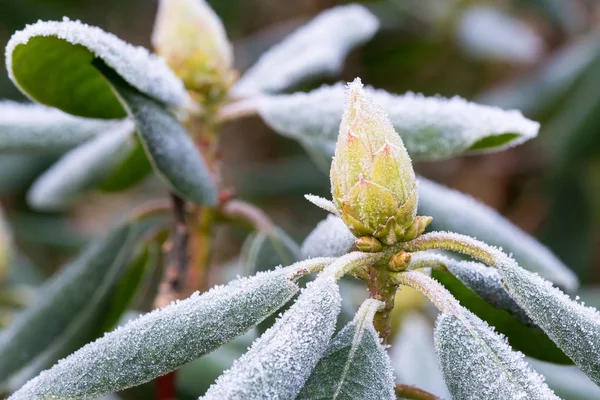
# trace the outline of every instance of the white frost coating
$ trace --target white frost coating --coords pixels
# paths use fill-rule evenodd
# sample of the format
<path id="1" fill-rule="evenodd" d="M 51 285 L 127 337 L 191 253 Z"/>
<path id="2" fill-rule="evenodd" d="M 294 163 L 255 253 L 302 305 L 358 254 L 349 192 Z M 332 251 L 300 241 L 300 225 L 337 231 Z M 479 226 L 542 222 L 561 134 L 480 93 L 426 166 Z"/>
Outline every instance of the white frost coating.
<path id="1" fill-rule="evenodd" d="M 443 399 L 451 399 L 450 395 L 442 375 L 434 348 L 433 333 L 432 325 L 427 317 L 415 311 L 412 311 L 402 319 L 401 330 L 392 341 L 393 345 L 390 350 L 390 356 L 397 380 L 402 383 L 418 387 Z"/>
<path id="2" fill-rule="evenodd" d="M 340 257 L 352 250 L 356 238 L 348 229 L 344 222 L 339 217 L 332 215 L 328 215 L 326 219 L 320 222 L 317 226 L 307 237 L 304 241 L 301 248 L 301 255 L 303 258 L 316 257 Z"/>
<path id="3" fill-rule="evenodd" d="M 568 356 L 598 385 L 600 385 L 600 312 L 594 308 L 585 306 L 572 300 L 549 282 L 532 273 L 521 268 L 509 259 L 500 263 L 498 269 L 511 295 L 518 305 L 526 311 L 529 316 L 557 345 Z"/>
<path id="4" fill-rule="evenodd" d="M 464 318 L 460 319 L 453 315 L 443 314 L 438 317 L 434 335 L 435 347 L 446 382 L 453 398 L 463 400 L 545 400 L 560 399 L 544 384 L 544 378 L 533 370 L 526 362 L 522 353 L 513 351 L 503 336 L 498 334 L 486 323 L 463 308 L 462 313 Z"/>
<path id="5" fill-rule="evenodd" d="M 43 372 L 10 397 L 11 400 L 26 400 L 52 398 L 86 398 L 114 392 L 144 383 L 173 370 L 211 351 L 246 331 L 286 303 L 298 290 L 292 279 L 310 272 L 330 262 L 330 259 L 314 259 L 297 263 L 288 267 L 258 274 L 250 278 L 241 278 L 223 286 L 217 286 L 202 295 L 196 293 L 182 301 L 177 301 L 166 307 L 149 313 L 107 334 L 100 339 L 83 347 L 48 370 Z"/>
<path id="6" fill-rule="evenodd" d="M 28 204 L 35 209 L 42 210 L 60 210 L 69 206 L 85 191 L 92 188 L 103 180 L 129 153 L 133 148 L 132 136 L 135 128 L 132 121 L 128 121 L 112 131 L 96 137 L 65 154 L 61 159 L 43 174 L 34 182 L 27 195 Z"/>
<path id="7" fill-rule="evenodd" d="M 540 124 L 524 117 L 519 111 L 502 109 L 469 102 L 459 97 L 448 99 L 439 96 L 429 97 L 409 92 L 403 95 L 394 95 L 383 90 L 364 88 L 372 101 L 382 107 L 387 114 L 395 129 L 400 135 L 411 157 L 416 160 L 440 160 L 464 153 L 477 153 L 502 150 L 522 143 L 537 136 Z M 339 83 L 332 86 L 325 86 L 307 93 L 263 96 L 259 103 L 258 112 L 267 124 L 275 131 L 284 136 L 291 138 L 311 147 L 322 149 L 332 155 L 334 151 L 342 115 L 344 111 L 345 86 Z M 500 144 L 477 149 L 471 149 L 478 141 L 506 134 L 515 134 Z"/>
<path id="8" fill-rule="evenodd" d="M 461 15 L 457 25 L 456 35 L 459 45 L 474 58 L 489 60 L 499 60 L 518 63 L 532 63 L 540 57 L 544 49 L 544 43 L 537 33 L 526 24 L 502 12 L 494 7 L 486 5 L 476 5 L 469 8 Z"/>
<path id="9" fill-rule="evenodd" d="M 353 399 L 372 400 L 395 399 L 393 373 L 390 360 L 385 350 L 381 345 L 379 336 L 373 325 L 373 319 L 376 312 L 384 307 L 384 303 L 374 299 L 367 299 L 363 303 L 352 321 L 343 328 L 332 341 L 323 357 L 317 365 L 297 398 L 298 400 L 321 399 L 351 400 Z"/>
<path id="10" fill-rule="evenodd" d="M 71 21 L 65 18 L 62 22 L 56 21 L 38 22 L 28 26 L 24 29 L 13 34 L 7 45 L 5 54 L 7 70 L 12 81 L 19 88 L 19 84 L 15 78 L 12 66 L 12 53 L 17 46 L 27 44 L 31 38 L 40 36 L 45 37 L 54 36 L 75 45 L 82 45 L 116 71 L 128 83 L 140 91 L 169 105 L 184 105 L 189 101 L 189 97 L 182 83 L 161 58 L 148 52 L 145 48 L 128 44 L 112 34 L 108 33 L 97 27 L 90 26 L 79 21 Z M 26 94 L 26 90 L 20 90 Z"/>
<path id="11" fill-rule="evenodd" d="M 15 152 L 30 152 L 43 153 L 66 150 L 84 142 L 94 136 L 114 129 L 125 123 L 124 122 L 75 117 L 53 108 L 31 103 L 20 103 L 12 101 L 0 101 L 0 153 Z"/>
<path id="12" fill-rule="evenodd" d="M 201 399 L 227 400 L 232 399 L 277 399 L 286 400 L 295 398 L 300 391 L 313 369 L 324 353 L 335 330 L 336 321 L 341 308 L 341 298 L 336 280 L 329 274 L 322 274 L 314 281 L 309 283 L 293 305 L 276 323 L 254 342 L 248 352 L 235 362 L 233 366 L 217 379 Z"/>
<path id="13" fill-rule="evenodd" d="M 450 260 L 446 264 L 446 268 L 470 289 L 487 302 L 494 307 L 506 310 L 518 320 L 528 326 L 535 327 L 535 323 L 529 318 L 523 309 L 519 307 L 513 299 L 509 295 L 501 281 L 500 275 L 496 269 L 488 267 L 482 264 L 477 262 Z"/>
<path id="14" fill-rule="evenodd" d="M 423 178 L 419 176 L 419 214 L 433 216 L 432 228 L 451 231 L 473 236 L 487 243 L 498 246 L 511 253 L 520 265 L 527 269 L 538 273 L 566 290 L 570 292 L 575 291 L 579 285 L 576 275 L 569 269 L 546 247 L 504 218 L 494 210 L 469 196 Z"/>
<path id="15" fill-rule="evenodd" d="M 318 75 L 335 75 L 341 70 L 346 55 L 355 47 L 370 40 L 379 28 L 379 22 L 376 17 L 363 6 L 355 4 L 337 7 L 324 11 L 307 24 L 299 29 L 280 43 L 262 55 L 255 65 L 248 70 L 234 87 L 233 91 L 236 96 L 244 96 L 253 95 L 263 92 L 275 92 L 280 91 L 300 82 L 305 78 Z"/>
<path id="16" fill-rule="evenodd" d="M 335 206 L 333 202 L 322 197 L 314 195 L 308 194 L 307 193 L 304 197 L 310 202 L 317 206 L 318 207 L 335 215 L 338 215 L 338 211 Z"/>

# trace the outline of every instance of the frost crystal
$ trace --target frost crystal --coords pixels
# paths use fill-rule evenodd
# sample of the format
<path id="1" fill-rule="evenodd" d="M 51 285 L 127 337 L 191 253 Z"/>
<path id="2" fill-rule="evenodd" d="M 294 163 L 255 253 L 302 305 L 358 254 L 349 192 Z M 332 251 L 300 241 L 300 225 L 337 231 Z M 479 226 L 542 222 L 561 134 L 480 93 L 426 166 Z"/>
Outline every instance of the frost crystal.
<path id="1" fill-rule="evenodd" d="M 75 117 L 53 108 L 35 104 L 19 103 L 11 101 L 1 101 L 0 106 L 0 152 L 29 152 L 44 153 L 69 149 L 99 134 L 113 130 L 127 122 L 101 120 Z"/>
<path id="2" fill-rule="evenodd" d="M 250 278 L 242 278 L 223 286 L 218 286 L 201 295 L 197 293 L 185 300 L 175 302 L 165 308 L 148 313 L 124 326 L 85 346 L 29 382 L 10 399 L 76 398 L 97 396 L 114 392 L 146 382 L 171 371 L 211 351 L 246 331 L 282 306 L 297 292 L 299 288 L 290 280 L 296 275 L 301 274 L 323 262 L 320 258 L 301 262 L 289 267 L 259 274 Z"/>
<path id="3" fill-rule="evenodd" d="M 449 314 L 441 314 L 438 318 L 434 335 L 436 350 L 445 379 L 453 398 L 464 400 L 474 399 L 501 400 L 560 400 L 546 385 L 542 376 L 538 374 L 526 363 L 522 354 L 511 349 L 504 337 L 498 334 L 486 323 L 463 308 L 461 317 Z"/>
<path id="4" fill-rule="evenodd" d="M 213 384 L 202 398 L 219 400 L 230 399 L 278 399 L 285 400 L 295 398 L 300 391 L 313 369 L 324 353 L 334 332 L 337 319 L 341 306 L 341 298 L 336 280 L 331 274 L 322 274 L 314 281 L 308 284 L 295 303 L 274 325 L 255 341 L 247 353 L 235 362 L 231 369 L 227 371 Z"/>
<path id="5" fill-rule="evenodd" d="M 6 48 L 6 63 L 9 76 L 16 86 L 20 87 L 12 69 L 12 54 L 16 47 L 27 44 L 32 37 L 56 37 L 74 45 L 82 45 L 112 68 L 134 88 L 169 105 L 184 105 L 189 98 L 182 83 L 169 68 L 163 59 L 151 54 L 144 48 L 131 45 L 97 27 L 90 26 L 77 21 L 64 20 L 60 21 L 37 22 L 14 34 L 9 41 Z M 21 90 L 26 94 L 26 90 Z"/>
<path id="6" fill-rule="evenodd" d="M 568 291 L 574 291 L 578 286 L 578 280 L 574 273 L 570 270 L 547 248 L 532 237 L 505 219 L 495 211 L 465 194 L 452 190 L 421 177 L 419 181 L 419 212 L 433 217 L 432 225 L 434 229 L 451 231 L 469 235 L 477 238 L 487 243 L 499 246 L 511 253 L 520 265 L 527 269 L 540 274 Z"/>
<path id="7" fill-rule="evenodd" d="M 374 315 L 384 304 L 378 300 L 367 299 L 362 305 L 351 322 L 342 329 L 330 344 L 325 354 L 313 371 L 309 379 L 296 399 L 351 399 L 373 400 L 395 399 L 394 388 L 394 381 L 390 359 L 381 344 L 378 334 L 372 323 Z"/>
<path id="8" fill-rule="evenodd" d="M 320 222 L 317 226 L 307 237 L 304 241 L 301 248 L 301 254 L 303 258 L 316 257 L 339 257 L 349 252 L 353 247 L 356 239 L 348 229 L 344 223 L 339 217 L 332 215 L 328 215 L 326 219 Z"/>
<path id="9" fill-rule="evenodd" d="M 134 131 L 134 124 L 128 121 L 112 131 L 96 137 L 64 155 L 61 159 L 37 179 L 30 189 L 27 198 L 29 204 L 34 208 L 42 210 L 59 210 L 68 206 L 84 191 L 93 187 L 104 179 L 111 171 L 132 149 L 133 144 L 127 145 Z"/>
<path id="10" fill-rule="evenodd" d="M 336 75 L 342 67 L 345 57 L 353 48 L 371 39 L 378 29 L 379 25 L 378 19 L 362 6 L 355 4 L 336 7 L 325 11 L 280 43 L 262 55 L 256 64 L 246 72 L 234 87 L 234 93 L 239 96 L 245 96 L 263 92 L 275 92 L 283 90 L 309 77 L 320 75 Z M 340 110 L 338 117 L 342 115 Z"/>
<path id="11" fill-rule="evenodd" d="M 524 309 L 532 320 L 545 331 L 545 332 L 557 345 L 568 356 L 598 385 L 600 385 L 600 312 L 594 308 L 585 306 L 572 300 L 549 282 L 530 272 L 524 270 L 513 263 L 506 261 L 500 264 L 498 268 L 510 294 L 520 307 Z"/>
<path id="12" fill-rule="evenodd" d="M 396 95 L 372 88 L 366 88 L 367 93 L 371 99 L 385 110 L 395 129 L 400 135 L 411 157 L 416 160 L 434 160 L 445 159 L 465 152 L 472 153 L 502 150 L 522 143 L 538 135 L 539 124 L 524 117 L 519 111 L 502 109 L 469 102 L 459 97 L 448 99 L 440 97 L 427 97 L 409 92 L 403 95 Z M 272 129 L 309 147 L 324 148 L 331 156 L 334 151 L 341 119 L 344 109 L 344 86 L 340 83 L 332 86 L 324 86 L 311 92 L 286 95 L 263 96 L 259 106 L 259 114 Z M 502 142 L 488 146 L 485 140 L 492 138 Z"/>
<path id="13" fill-rule="evenodd" d="M 519 63 L 531 63 L 537 60 L 543 51 L 544 44 L 541 38 L 526 24 L 521 22 L 493 7 L 482 5 L 476 5 L 467 9 L 462 15 L 457 25 L 457 40 L 464 50 L 472 56 L 480 59 L 503 60 Z"/>

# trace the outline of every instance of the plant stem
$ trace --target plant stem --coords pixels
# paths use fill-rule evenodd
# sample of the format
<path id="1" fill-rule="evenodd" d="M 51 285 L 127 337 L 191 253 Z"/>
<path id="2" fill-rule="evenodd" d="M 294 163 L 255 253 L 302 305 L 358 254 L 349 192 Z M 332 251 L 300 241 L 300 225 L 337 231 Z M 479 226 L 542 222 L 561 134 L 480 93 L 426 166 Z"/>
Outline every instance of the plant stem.
<path id="1" fill-rule="evenodd" d="M 243 221 L 252 227 L 256 231 L 268 233 L 274 230 L 274 224 L 267 214 L 257 207 L 244 201 L 235 199 L 224 204 L 221 210 L 224 215 L 232 219 Z"/>
<path id="2" fill-rule="evenodd" d="M 395 392 L 397 397 L 413 400 L 443 400 L 435 395 L 413 386 L 397 383 L 395 387 Z"/>
<path id="3" fill-rule="evenodd" d="M 260 99 L 256 97 L 253 98 L 245 99 L 234 102 L 222 107 L 219 111 L 217 115 L 217 120 L 220 122 L 225 122 L 248 116 L 256 115 L 258 112 L 258 104 Z"/>
<path id="4" fill-rule="evenodd" d="M 155 379 L 156 389 L 156 398 L 160 400 L 176 400 L 176 376 L 174 371 L 165 375 L 159 377 Z"/>
<path id="5" fill-rule="evenodd" d="M 172 209 L 174 220 L 174 225 L 170 240 L 167 246 L 167 265 L 165 269 L 164 275 L 159 287 L 159 292 L 155 302 L 155 307 L 159 308 L 167 305 L 185 294 L 189 259 L 188 245 L 189 241 L 188 227 L 186 221 L 186 213 L 184 200 L 176 194 L 171 193 Z"/>
<path id="6" fill-rule="evenodd" d="M 378 263 L 367 267 L 369 278 L 367 282 L 370 297 L 381 301 L 385 304 L 384 308 L 376 313 L 373 321 L 374 327 L 385 344 L 391 331 L 391 320 L 390 315 L 394 305 L 396 286 L 390 277 L 390 272 L 385 265 Z M 386 258 L 383 259 L 387 262 Z"/>

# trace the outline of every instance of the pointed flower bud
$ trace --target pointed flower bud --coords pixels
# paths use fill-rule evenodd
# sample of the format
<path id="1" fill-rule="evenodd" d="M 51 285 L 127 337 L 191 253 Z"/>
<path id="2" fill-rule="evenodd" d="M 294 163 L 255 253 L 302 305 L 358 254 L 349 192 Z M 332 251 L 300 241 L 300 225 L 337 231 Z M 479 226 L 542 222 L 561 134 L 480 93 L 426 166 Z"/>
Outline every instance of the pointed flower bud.
<path id="1" fill-rule="evenodd" d="M 386 114 L 368 98 L 361 82 L 358 78 L 348 86 L 346 106 L 341 125 L 330 175 L 333 200 L 343 220 L 356 237 L 372 236 L 389 245 L 405 239 L 407 233 L 414 235 L 417 230 L 425 229 L 427 220 L 419 220 L 419 226 L 411 227 L 415 220 L 418 200 L 416 180 L 410 158 L 399 135 L 395 131 Z"/>
<path id="2" fill-rule="evenodd" d="M 233 80 L 234 75 L 232 69 L 233 54 L 232 48 L 220 19 L 204 0 L 160 0 L 158 11 L 152 36 L 152 42 L 157 54 L 165 58 L 168 64 L 182 80 L 187 88 L 200 96 L 202 101 L 220 100 L 227 91 Z"/>

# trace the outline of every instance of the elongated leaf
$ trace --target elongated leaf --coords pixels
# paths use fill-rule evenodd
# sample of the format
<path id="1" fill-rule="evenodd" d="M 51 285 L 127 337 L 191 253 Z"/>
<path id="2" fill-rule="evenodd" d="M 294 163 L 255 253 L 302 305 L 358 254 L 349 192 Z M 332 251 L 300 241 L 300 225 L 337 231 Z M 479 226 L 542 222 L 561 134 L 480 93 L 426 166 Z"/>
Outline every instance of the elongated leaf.
<path id="1" fill-rule="evenodd" d="M 224 286 L 216 287 L 201 295 L 197 293 L 188 298 L 147 314 L 87 345 L 29 382 L 10 399 L 26 399 L 50 397 L 75 398 L 98 396 L 141 384 L 171 371 L 211 351 L 243 333 L 275 311 L 299 290 L 292 279 L 310 265 L 318 265 L 322 260 L 311 260 L 285 268 L 259 274 L 250 278 L 241 278 Z"/>
<path id="2" fill-rule="evenodd" d="M 432 227 L 436 230 L 445 230 L 465 234 L 479 239 L 489 244 L 498 246 L 511 253 L 520 265 L 529 270 L 538 273 L 568 291 L 573 291 L 577 289 L 578 283 L 577 277 L 548 249 L 532 237 L 505 219 L 496 212 L 488 207 L 468 196 L 420 177 L 419 182 L 419 214 L 433 216 Z"/>
<path id="3" fill-rule="evenodd" d="M 217 201 L 217 190 L 216 185 L 202 157 L 184 128 L 177 120 L 164 106 L 134 89 L 105 65 L 97 64 L 130 115 L 135 120 L 139 137 L 156 173 L 173 189 L 187 200 L 200 204 L 215 205 Z"/>
<path id="4" fill-rule="evenodd" d="M 541 329 L 527 317 L 522 309 L 511 300 L 501 284 L 498 276 L 493 269 L 467 262 L 451 262 L 446 265 L 458 278 L 446 272 L 432 271 L 432 276 L 445 286 L 457 300 L 478 317 L 495 328 L 497 332 L 505 336 L 510 346 L 514 349 L 522 352 L 526 355 L 545 361 L 562 364 L 572 364 L 572 362 Z M 494 275 L 483 275 L 478 269 L 485 268 Z M 473 271 L 466 271 L 472 267 Z"/>
<path id="5" fill-rule="evenodd" d="M 6 63 L 10 78 L 22 92 L 37 102 L 54 107 L 73 115 L 95 118 L 122 118 L 126 116 L 126 112 L 109 86 L 92 63 L 95 58 L 100 59 L 133 87 L 151 97 L 170 105 L 181 105 L 188 101 L 188 96 L 181 82 L 160 58 L 149 54 L 146 49 L 130 45 L 96 27 L 65 19 L 61 22 L 39 22 L 17 32 L 11 37 L 6 49 Z"/>
<path id="6" fill-rule="evenodd" d="M 386 352 L 380 343 L 380 338 L 373 325 L 373 318 L 376 312 L 383 306 L 382 302 L 372 299 L 367 299 L 361 306 L 353 320 L 341 330 L 332 341 L 323 357 L 317 365 L 297 398 L 302 399 L 355 399 L 374 400 L 395 399 L 394 386 L 394 379 L 390 360 Z"/>
<path id="7" fill-rule="evenodd" d="M 99 189 L 108 192 L 118 192 L 129 188 L 139 183 L 152 172 L 152 166 L 146 154 L 140 139 L 137 135 L 133 138 L 135 143 L 127 156 L 112 171 L 100 185 Z"/>
<path id="8" fill-rule="evenodd" d="M 59 152 L 72 148 L 97 135 L 114 130 L 125 122 L 117 121 L 109 121 L 74 117 L 52 108 L 40 105 L 27 103 L 19 103 L 11 101 L 0 101 L 0 152 L 9 153 L 40 153 Z"/>
<path id="9" fill-rule="evenodd" d="M 439 97 L 427 97 L 417 94 L 394 95 L 381 90 L 367 88 L 370 97 L 386 111 L 396 131 L 400 134 L 409 153 L 414 160 L 423 160 L 427 161 L 444 159 L 459 155 L 502 150 L 522 143 L 536 136 L 539 129 L 539 124 L 526 118 L 519 112 L 514 110 L 506 111 L 498 108 L 471 103 L 457 97 L 446 99 Z M 344 87 L 341 83 L 333 86 L 325 86 L 308 93 L 297 93 L 289 95 L 274 95 L 264 97 L 259 106 L 259 114 L 273 130 L 297 141 L 319 153 L 325 152 L 331 157 L 335 146 L 344 105 Z"/>
<path id="10" fill-rule="evenodd" d="M 303 258 L 318 257 L 339 257 L 351 251 L 354 245 L 356 239 L 348 229 L 343 221 L 339 217 L 332 215 L 328 215 L 326 219 L 320 222 L 314 230 L 307 236 L 302 245 L 301 252 Z"/>
<path id="11" fill-rule="evenodd" d="M 519 306 L 524 309 L 532 320 L 545 331 L 548 335 L 580 368 L 585 373 L 600 387 L 600 312 L 594 308 L 587 307 L 572 300 L 549 282 L 530 272 L 523 269 L 513 263 L 503 262 L 497 267 L 510 294 Z"/>
<path id="12" fill-rule="evenodd" d="M 464 51 L 472 57 L 477 59 L 529 64 L 536 61 L 542 54 L 544 46 L 542 39 L 535 31 L 526 24 L 492 6 L 476 4 L 466 9 L 460 17 L 457 26 L 456 34 L 458 43 Z"/>
<path id="13" fill-rule="evenodd" d="M 333 76 L 340 72 L 347 54 L 355 47 L 370 40 L 379 28 L 379 23 L 376 17 L 362 6 L 355 4 L 332 8 L 322 13 L 309 23 L 292 34 L 282 42 L 263 54 L 256 64 L 246 72 L 234 87 L 233 92 L 241 97 L 262 92 L 278 92 L 290 87 L 307 78 L 322 75 Z"/>
<path id="14" fill-rule="evenodd" d="M 314 281 L 309 283 L 295 303 L 274 325 L 255 341 L 249 351 L 243 356 L 211 386 L 202 399 L 222 399 L 241 398 L 250 400 L 255 399 L 292 399 L 299 393 L 311 372 L 325 352 L 335 329 L 336 322 L 341 306 L 341 298 L 338 285 L 332 277 L 322 275 Z"/>
<path id="15" fill-rule="evenodd" d="M 112 131 L 96 137 L 65 154 L 60 160 L 34 182 L 27 196 L 28 202 L 31 207 L 41 210 L 61 210 L 66 208 L 70 205 L 84 192 L 96 186 L 105 179 L 108 175 L 133 149 L 134 144 L 132 140 L 134 128 L 133 123 L 127 123 Z"/>
<path id="16" fill-rule="evenodd" d="M 449 314 L 441 314 L 437 321 L 434 336 L 436 350 L 445 379 L 453 398 L 464 400 L 472 399 L 501 400 L 549 400 L 554 399 L 559 400 L 545 384 L 542 376 L 538 374 L 526 363 L 522 354 L 512 350 L 503 337 L 496 333 L 485 323 L 464 309 L 461 316 Z"/>
<path id="17" fill-rule="evenodd" d="M 116 280 L 120 267 L 126 260 L 129 254 L 134 233 L 134 227 L 130 225 L 122 225 L 102 239 L 93 243 L 76 259 L 55 277 L 46 283 L 39 292 L 37 300 L 21 314 L 17 318 L 8 328 L 0 334 L 0 382 L 4 382 L 10 376 L 50 345 L 66 330 L 78 314 L 84 314 L 88 312 L 86 307 L 98 293 L 102 292 L 102 287 Z"/>
<path id="18" fill-rule="evenodd" d="M 432 323 L 427 317 L 415 311 L 411 311 L 403 318 L 400 332 L 392 340 L 393 345 L 389 351 L 397 381 L 423 389 L 443 399 L 450 399 L 450 394 L 444 381 L 439 365 L 434 346 Z"/>
<path id="19" fill-rule="evenodd" d="M 270 232 L 258 232 L 248 238 L 248 241 L 243 252 L 246 270 L 251 272 L 268 270 L 280 265 L 288 265 L 300 260 L 300 249 L 297 243 L 280 228 L 275 228 Z"/>

